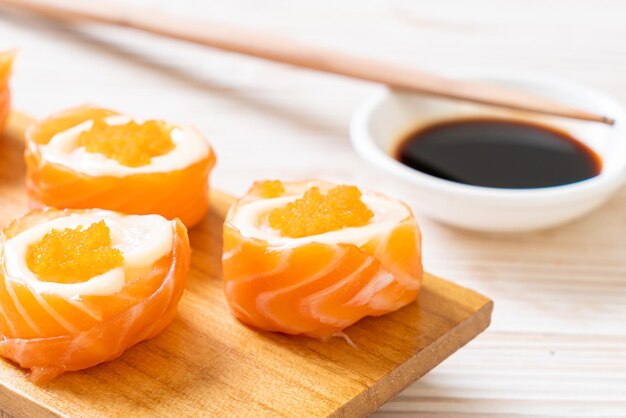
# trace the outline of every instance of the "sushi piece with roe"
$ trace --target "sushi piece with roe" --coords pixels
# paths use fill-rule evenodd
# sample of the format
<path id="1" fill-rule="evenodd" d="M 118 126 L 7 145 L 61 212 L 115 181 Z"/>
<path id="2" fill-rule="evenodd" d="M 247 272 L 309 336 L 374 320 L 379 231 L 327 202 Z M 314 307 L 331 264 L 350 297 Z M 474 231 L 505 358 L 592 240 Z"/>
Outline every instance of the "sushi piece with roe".
<path id="1" fill-rule="evenodd" d="M 9 86 L 9 80 L 13 63 L 15 56 L 15 51 L 5 51 L 0 53 L 0 133 L 2 133 L 9 115 L 11 106 L 11 96 Z"/>
<path id="2" fill-rule="evenodd" d="M 1 232 L 0 244 L 0 355 L 30 370 L 29 379 L 36 384 L 46 383 L 66 372 L 82 370 L 119 357 L 125 350 L 139 342 L 157 336 L 174 318 L 190 265 L 190 247 L 185 226 L 178 220 L 168 220 L 158 215 L 127 215 L 99 209 L 83 210 L 66 210 L 49 209 L 29 213 L 13 222 Z"/>
<path id="3" fill-rule="evenodd" d="M 51 207 L 76 209 L 99 208 L 134 214 L 159 214 L 169 219 L 180 218 L 187 227 L 192 227 L 204 217 L 208 209 L 209 176 L 216 160 L 214 152 L 206 139 L 195 128 L 174 125 L 158 120 L 140 120 L 109 110 L 91 106 L 82 106 L 55 114 L 32 125 L 26 132 L 27 144 L 25 154 L 27 191 L 33 208 Z"/>
<path id="4" fill-rule="evenodd" d="M 392 312 L 416 300 L 422 279 L 421 234 L 411 210 L 403 203 L 375 192 L 361 190 L 355 186 L 339 185 L 316 180 L 300 182 L 265 181 L 256 183 L 229 211 L 224 226 L 223 274 L 225 295 L 233 314 L 244 323 L 259 329 L 324 339 L 336 335 L 343 335 L 341 331 L 367 316 L 378 316 Z"/>

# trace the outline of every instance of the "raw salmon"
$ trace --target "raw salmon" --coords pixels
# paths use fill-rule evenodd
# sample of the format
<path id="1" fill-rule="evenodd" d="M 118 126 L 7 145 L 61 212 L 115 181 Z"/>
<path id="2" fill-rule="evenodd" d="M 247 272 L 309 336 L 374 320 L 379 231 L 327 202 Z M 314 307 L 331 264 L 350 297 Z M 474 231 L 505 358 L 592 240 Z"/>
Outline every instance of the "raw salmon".
<path id="1" fill-rule="evenodd" d="M 29 380 L 39 384 L 49 381 L 65 372 L 84 369 L 115 359 L 132 345 L 158 335 L 174 318 L 190 263 L 190 249 L 186 227 L 178 220 L 170 221 L 158 215 L 127 215 L 101 210 L 48 210 L 29 213 L 17 219 L 2 231 L 0 254 L 2 262 L 0 278 L 0 355 L 30 370 Z M 86 270 L 98 267 L 98 263 L 109 262 L 103 256 L 113 254 L 114 268 L 94 277 L 81 277 Z M 111 238 L 110 248 L 96 245 L 109 224 L 116 226 L 109 230 Z M 58 230 L 53 223 L 93 223 L 72 229 Z M 38 228 L 47 233 L 42 239 L 23 247 Z M 18 269 L 25 264 L 18 248 L 27 248 L 28 272 Z"/>
<path id="2" fill-rule="evenodd" d="M 101 208 L 132 214 L 159 214 L 169 219 L 180 218 L 187 227 L 193 226 L 203 218 L 208 209 L 209 175 L 216 161 L 214 152 L 205 140 L 206 155 L 195 154 L 187 157 L 193 160 L 189 164 L 171 169 L 150 168 L 154 162 L 174 154 L 168 154 L 151 159 L 149 164 L 141 166 L 123 166 L 112 159 L 96 152 L 87 152 L 80 145 L 67 154 L 66 161 L 51 157 L 50 145 L 56 136 L 89 121 L 101 121 L 121 114 L 113 111 L 86 105 L 58 113 L 31 126 L 27 133 L 27 144 L 25 153 L 26 171 L 26 184 L 32 208 L 36 209 L 45 206 L 76 209 Z M 136 152 L 138 147 L 132 148 L 134 138 L 130 134 L 120 142 L 113 142 L 126 133 L 122 132 L 111 138 L 97 138 L 96 146 L 107 147 L 106 152 Z M 90 166 L 89 160 L 106 167 L 107 162 L 120 169 L 119 173 L 102 172 L 97 165 Z M 142 146 L 146 147 L 154 143 L 154 138 L 146 138 Z M 173 148 L 184 149 L 180 143 Z M 106 130 L 99 135 L 107 135 Z"/>
<path id="3" fill-rule="evenodd" d="M 229 211 L 224 226 L 223 270 L 225 294 L 233 314 L 244 323 L 260 329 L 320 338 L 341 335 L 341 331 L 364 317 L 384 315 L 410 303 L 417 298 L 423 273 L 421 261 L 421 235 L 413 215 L 406 205 L 373 192 L 363 193 L 362 201 L 346 195 L 361 193 L 355 188 L 342 190 L 329 183 L 318 181 L 283 183 L 275 181 L 257 183 Z M 354 225 L 344 227 L 338 221 Z M 362 207 L 354 210 L 355 204 Z"/>
<path id="4" fill-rule="evenodd" d="M 0 52 L 0 134 L 3 130 L 10 111 L 10 103 L 9 78 L 15 55 L 15 51 L 7 51 L 3 52 Z"/>

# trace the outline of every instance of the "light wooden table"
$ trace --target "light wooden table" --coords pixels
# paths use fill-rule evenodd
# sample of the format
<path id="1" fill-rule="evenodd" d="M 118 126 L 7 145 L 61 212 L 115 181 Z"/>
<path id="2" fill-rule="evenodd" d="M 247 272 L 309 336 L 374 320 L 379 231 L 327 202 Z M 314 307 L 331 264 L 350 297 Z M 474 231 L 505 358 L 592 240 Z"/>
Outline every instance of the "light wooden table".
<path id="1" fill-rule="evenodd" d="M 599 211 L 571 225 L 538 233 L 494 237 L 452 229 L 423 219 L 426 269 L 491 296 L 496 304 L 492 326 L 488 331 L 382 408 L 376 417 L 433 416 L 626 416 L 626 187 Z M 38 116 L 84 102 L 92 102 L 140 115 L 193 123 L 210 137 L 220 156 L 213 184 L 235 193 L 243 192 L 253 179 L 322 177 L 383 190 L 412 202 L 411 190 L 360 161 L 349 145 L 347 127 L 353 109 L 377 88 L 372 85 L 304 71 L 121 30 L 101 28 L 69 29 L 14 15 L 0 15 L 0 49 L 17 46 L 22 49 L 14 75 L 15 106 Z M 291 0 L 155 1 L 134 2 L 277 32 L 313 43 L 437 70 L 458 67 L 522 68 L 552 73 L 596 87 L 626 102 L 626 2 L 598 0 L 580 6 L 568 1 L 439 1 L 435 2 L 343 0 L 295 1 Z"/>

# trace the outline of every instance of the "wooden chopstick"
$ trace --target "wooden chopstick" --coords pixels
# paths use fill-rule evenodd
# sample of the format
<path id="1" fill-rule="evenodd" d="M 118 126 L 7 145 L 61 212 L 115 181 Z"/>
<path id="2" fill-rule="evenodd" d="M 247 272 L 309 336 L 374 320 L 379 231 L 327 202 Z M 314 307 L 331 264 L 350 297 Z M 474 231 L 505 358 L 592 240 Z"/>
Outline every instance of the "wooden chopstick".
<path id="1" fill-rule="evenodd" d="M 31 12 L 51 19 L 81 22 L 91 21 L 136 29 L 176 39 L 301 67 L 384 84 L 394 87 L 431 95 L 518 110 L 582 120 L 599 122 L 612 125 L 615 121 L 608 117 L 591 113 L 569 106 L 527 94 L 486 84 L 449 79 L 420 70 L 297 43 L 284 36 L 275 36 L 249 31 L 245 29 L 208 22 L 202 22 L 132 6 L 81 0 L 0 0 L 0 5 Z"/>

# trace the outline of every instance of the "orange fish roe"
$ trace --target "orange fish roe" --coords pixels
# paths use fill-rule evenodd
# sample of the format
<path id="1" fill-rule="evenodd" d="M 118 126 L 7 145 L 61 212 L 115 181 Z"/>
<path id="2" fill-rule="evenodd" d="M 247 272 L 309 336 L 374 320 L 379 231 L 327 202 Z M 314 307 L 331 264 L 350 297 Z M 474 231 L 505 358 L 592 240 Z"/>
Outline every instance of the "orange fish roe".
<path id="1" fill-rule="evenodd" d="M 362 193 L 357 187 L 353 186 L 340 185 L 333 188 L 323 195 L 318 187 L 313 187 L 306 191 L 303 197 L 292 202 L 281 208 L 274 209 L 269 215 L 268 220 L 271 227 L 280 231 L 281 235 L 288 237 L 297 238 L 338 230 L 348 227 L 357 227 L 366 225 L 373 216 L 373 212 L 361 200 Z"/>
<path id="2" fill-rule="evenodd" d="M 81 133 L 78 139 L 78 145 L 85 147 L 86 151 L 93 153 L 100 153 L 109 158 L 114 159 L 124 166 L 137 167 L 149 164 L 152 158 L 167 154 L 176 147 L 171 138 L 171 129 L 163 121 L 149 120 L 141 124 L 132 121 L 121 125 L 110 125 L 101 119 L 96 119 L 90 129 Z"/>
<path id="3" fill-rule="evenodd" d="M 267 180 L 265 181 L 258 182 L 253 186 L 255 190 L 257 190 L 260 195 L 265 198 L 274 198 L 282 196 L 286 192 L 283 183 L 279 180 Z"/>
<path id="4" fill-rule="evenodd" d="M 63 283 L 76 283 L 83 282 L 95 276 L 100 275 L 114 268 L 122 266 L 123 258 L 121 251 L 111 247 L 111 241 L 110 230 L 103 220 L 84 229 L 80 226 L 74 229 L 68 228 L 61 231 L 54 229 L 43 237 L 40 241 L 32 245 L 28 248 L 26 261 L 29 268 L 41 281 Z"/>

